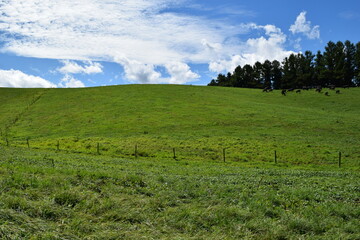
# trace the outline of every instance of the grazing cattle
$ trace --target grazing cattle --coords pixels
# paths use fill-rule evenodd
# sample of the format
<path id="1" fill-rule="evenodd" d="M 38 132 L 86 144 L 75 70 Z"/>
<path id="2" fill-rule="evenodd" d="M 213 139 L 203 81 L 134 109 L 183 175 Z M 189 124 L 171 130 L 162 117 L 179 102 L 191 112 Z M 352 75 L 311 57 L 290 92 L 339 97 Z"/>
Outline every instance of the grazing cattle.
<path id="1" fill-rule="evenodd" d="M 321 93 L 322 89 L 321 87 L 317 87 L 315 91 L 319 93 Z"/>
<path id="2" fill-rule="evenodd" d="M 331 90 L 335 90 L 335 85 L 329 85 L 329 89 Z"/>
<path id="3" fill-rule="evenodd" d="M 340 94 L 340 90 L 336 90 L 336 94 Z"/>
<path id="4" fill-rule="evenodd" d="M 330 96 L 328 92 L 325 92 L 325 96 Z"/>
<path id="5" fill-rule="evenodd" d="M 286 96 L 286 90 L 284 88 L 281 92 L 282 95 L 285 96 Z"/>
<path id="6" fill-rule="evenodd" d="M 263 92 L 272 92 L 273 89 L 269 87 L 267 87 L 263 89 Z"/>
<path id="7" fill-rule="evenodd" d="M 295 91 L 297 92 L 295 93 L 301 93 L 301 90 L 299 89 Z"/>

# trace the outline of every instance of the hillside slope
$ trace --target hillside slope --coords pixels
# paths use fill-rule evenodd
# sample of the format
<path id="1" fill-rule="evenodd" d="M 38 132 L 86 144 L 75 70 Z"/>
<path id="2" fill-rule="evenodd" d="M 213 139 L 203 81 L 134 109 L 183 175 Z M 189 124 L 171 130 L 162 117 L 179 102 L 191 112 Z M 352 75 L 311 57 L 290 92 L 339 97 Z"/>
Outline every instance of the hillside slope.
<path id="1" fill-rule="evenodd" d="M 185 152 L 197 151 L 196 156 L 204 156 L 215 159 L 219 156 L 218 149 L 223 147 L 232 148 L 230 155 L 237 161 L 269 160 L 269 153 L 276 149 L 284 152 L 283 156 L 296 161 L 316 161 L 326 159 L 326 155 L 342 150 L 355 165 L 360 157 L 360 153 L 354 146 L 359 145 L 360 133 L 359 121 L 360 117 L 360 89 L 341 89 L 341 95 L 331 91 L 329 97 L 311 90 L 299 94 L 293 93 L 283 97 L 278 90 L 271 93 L 262 93 L 261 90 L 213 87 L 161 85 L 127 85 L 121 86 L 75 89 L 0 89 L 0 127 L 12 141 L 22 141 L 29 137 L 38 147 L 51 145 L 56 140 L 62 140 L 68 149 L 70 145 L 86 149 L 92 148 L 94 141 L 104 142 L 103 150 L 121 154 L 131 154 L 128 148 L 136 143 L 140 144 L 146 152 L 143 156 L 157 156 L 160 149 L 181 148 Z"/>

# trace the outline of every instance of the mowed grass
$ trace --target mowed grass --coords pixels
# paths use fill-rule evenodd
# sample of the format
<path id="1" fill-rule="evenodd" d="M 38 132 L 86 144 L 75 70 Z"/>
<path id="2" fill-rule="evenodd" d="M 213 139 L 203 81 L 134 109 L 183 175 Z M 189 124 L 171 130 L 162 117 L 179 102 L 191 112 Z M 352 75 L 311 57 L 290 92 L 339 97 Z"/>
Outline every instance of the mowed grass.
<path id="1" fill-rule="evenodd" d="M 329 89 L 330 97 L 317 93 L 313 90 L 304 91 L 300 94 L 290 93 L 285 97 L 278 91 L 263 94 L 261 90 L 211 87 L 162 85 L 128 85 L 119 86 L 78 89 L 0 89 L 0 128 L 3 133 L 2 145 L 6 134 L 10 144 L 17 146 L 26 146 L 26 138 L 29 138 L 31 147 L 46 149 L 55 149 L 58 141 L 62 150 L 80 152 L 95 153 L 99 142 L 101 154 L 126 157 L 134 155 L 134 147 L 138 144 L 138 154 L 143 157 L 168 158 L 172 156 L 175 147 L 178 159 L 204 159 L 221 160 L 223 149 L 226 148 L 227 159 L 231 161 L 248 162 L 268 162 L 274 160 L 274 153 L 276 149 L 279 162 L 301 165 L 329 166 L 337 164 L 338 152 L 342 152 L 343 164 L 350 168 L 360 169 L 360 151 L 358 147 L 360 143 L 360 92 L 360 88 L 342 89 L 339 95 Z"/>
<path id="2" fill-rule="evenodd" d="M 188 160 L 179 161 L 159 159 L 127 159 L 104 156 L 98 156 L 50 151 L 2 147 L 0 158 L 0 239 L 7 239 L 360 239 L 360 198 L 359 173 L 344 170 L 330 171 L 298 170 L 282 167 L 274 168 L 251 168 L 236 162 L 221 162 Z"/>

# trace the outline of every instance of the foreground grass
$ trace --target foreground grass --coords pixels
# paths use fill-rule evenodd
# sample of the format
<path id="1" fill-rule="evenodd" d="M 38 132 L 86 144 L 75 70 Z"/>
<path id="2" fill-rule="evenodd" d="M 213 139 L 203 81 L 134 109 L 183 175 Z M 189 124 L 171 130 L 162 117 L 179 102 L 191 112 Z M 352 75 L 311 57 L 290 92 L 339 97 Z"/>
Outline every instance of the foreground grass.
<path id="1" fill-rule="evenodd" d="M 0 239 L 7 239 L 360 239 L 360 173 L 342 170 L 296 170 L 282 166 L 265 165 L 256 167 L 249 167 L 247 163 L 210 161 L 155 159 L 149 160 L 145 158 L 131 159 L 37 150 L 29 150 L 22 148 L 0 148 Z"/>

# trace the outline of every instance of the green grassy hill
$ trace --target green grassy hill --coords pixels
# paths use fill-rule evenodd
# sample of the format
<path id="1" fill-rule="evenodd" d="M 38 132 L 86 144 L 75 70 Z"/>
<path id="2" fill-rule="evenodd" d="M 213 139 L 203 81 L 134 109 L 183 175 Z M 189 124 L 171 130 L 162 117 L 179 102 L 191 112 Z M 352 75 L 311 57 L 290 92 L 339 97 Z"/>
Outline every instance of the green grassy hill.
<path id="1" fill-rule="evenodd" d="M 0 126 L 2 135 L 0 145 L 0 239 L 194 239 L 214 240 L 225 239 L 360 239 L 360 164 L 360 144 L 359 111 L 360 89 L 342 89 L 340 95 L 330 91 L 330 97 L 309 90 L 300 94 L 290 93 L 285 97 L 278 91 L 263 93 L 259 90 L 210 87 L 155 85 L 131 85 L 110 87 L 75 89 L 0 89 Z M 339 150 L 343 157 L 342 168 L 337 165 Z M 278 163 L 274 164 L 274 150 L 278 153 Z M 179 161 L 172 159 L 174 147 Z M 226 162 L 221 158 L 226 147 Z M 138 148 L 137 156 L 133 153 L 136 144 Z M 30 138 L 28 147 L 26 138 Z"/>
<path id="2" fill-rule="evenodd" d="M 311 90 L 304 91 L 300 94 L 290 93 L 285 97 L 278 91 L 263 94 L 261 90 L 213 87 L 160 85 L 127 85 L 106 87 L 75 89 L 0 89 L 0 126 L 3 136 L 7 135 L 12 144 L 24 146 L 28 137 L 32 146 L 40 148 L 54 148 L 58 140 L 62 149 L 78 151 L 93 152 L 97 143 L 100 142 L 102 154 L 132 155 L 135 143 L 139 145 L 139 155 L 146 157 L 165 157 L 171 155 L 172 148 L 177 148 L 179 157 L 189 158 L 220 159 L 222 148 L 227 148 L 228 158 L 234 161 L 272 161 L 273 151 L 278 150 L 279 161 L 297 163 L 331 164 L 336 162 L 338 150 L 342 152 L 349 166 L 359 166 L 360 152 L 357 147 L 360 142 L 360 88 L 341 89 L 341 95 L 329 90 L 329 97 Z"/>

